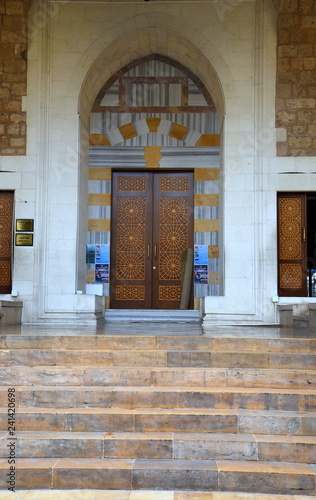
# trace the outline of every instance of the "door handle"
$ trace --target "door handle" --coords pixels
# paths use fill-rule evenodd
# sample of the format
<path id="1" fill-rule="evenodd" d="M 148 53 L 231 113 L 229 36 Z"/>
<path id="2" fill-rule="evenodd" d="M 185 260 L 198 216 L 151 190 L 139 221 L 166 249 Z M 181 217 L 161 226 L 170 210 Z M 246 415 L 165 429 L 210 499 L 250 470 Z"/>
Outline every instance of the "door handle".
<path id="1" fill-rule="evenodd" d="M 157 259 L 157 244 L 155 244 L 154 249 L 154 258 Z"/>
<path id="2" fill-rule="evenodd" d="M 150 258 L 150 244 L 148 244 L 147 247 L 147 257 L 149 261 Z"/>
<path id="3" fill-rule="evenodd" d="M 305 226 L 302 230 L 302 239 L 304 243 L 306 240 L 306 229 Z"/>

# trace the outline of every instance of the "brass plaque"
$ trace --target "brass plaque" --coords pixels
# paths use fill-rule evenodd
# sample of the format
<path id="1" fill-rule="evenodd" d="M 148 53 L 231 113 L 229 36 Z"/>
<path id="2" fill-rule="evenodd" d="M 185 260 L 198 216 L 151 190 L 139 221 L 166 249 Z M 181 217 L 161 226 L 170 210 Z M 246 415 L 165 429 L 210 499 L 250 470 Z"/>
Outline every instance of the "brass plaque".
<path id="1" fill-rule="evenodd" d="M 17 219 L 16 222 L 16 231 L 19 232 L 23 232 L 27 231 L 29 232 L 34 231 L 34 220 L 32 219 Z"/>
<path id="2" fill-rule="evenodd" d="M 15 245 L 18 246 L 33 246 L 33 234 L 20 233 L 15 235 Z"/>

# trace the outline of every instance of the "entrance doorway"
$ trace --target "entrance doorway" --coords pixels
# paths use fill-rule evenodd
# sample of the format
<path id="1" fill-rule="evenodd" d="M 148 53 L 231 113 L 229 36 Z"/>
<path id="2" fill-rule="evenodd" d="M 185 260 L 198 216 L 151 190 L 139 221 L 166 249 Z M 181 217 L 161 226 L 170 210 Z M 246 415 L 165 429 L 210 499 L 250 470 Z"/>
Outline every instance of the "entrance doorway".
<path id="1" fill-rule="evenodd" d="M 278 243 L 279 277 L 279 296 L 316 297 L 316 193 L 278 193 Z"/>
<path id="2" fill-rule="evenodd" d="M 0 294 L 6 294 L 11 293 L 11 286 L 12 262 L 11 264 L 12 256 L 12 231 L 13 209 L 13 205 L 14 193 L 11 191 L 0 191 Z"/>
<path id="3" fill-rule="evenodd" d="M 139 309 L 179 309 L 181 297 L 181 259 L 188 248 L 193 248 L 193 198 L 194 184 L 193 172 L 172 172 L 156 171 L 126 172 L 113 172 L 112 185 L 111 267 L 110 308 Z"/>

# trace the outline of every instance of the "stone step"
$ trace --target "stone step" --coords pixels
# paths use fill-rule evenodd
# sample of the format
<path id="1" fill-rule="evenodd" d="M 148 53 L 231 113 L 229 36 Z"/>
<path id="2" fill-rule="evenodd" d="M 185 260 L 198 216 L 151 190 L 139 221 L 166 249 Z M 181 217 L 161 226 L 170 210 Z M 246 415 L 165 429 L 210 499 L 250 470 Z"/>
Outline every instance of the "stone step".
<path id="1" fill-rule="evenodd" d="M 81 408 L 87 407 L 94 408 L 191 408 L 236 409 L 274 410 L 291 411 L 316 411 L 316 390 L 302 389 L 290 389 L 227 387 L 144 387 L 134 386 L 118 387 L 87 386 L 83 387 L 77 386 L 16 386 L 16 407 Z M 6 407 L 8 395 L 6 387 L 0 386 L 0 406 Z"/>
<path id="2" fill-rule="evenodd" d="M 243 493 L 241 492 L 225 493 L 210 491 L 204 492 L 200 491 L 160 490 L 112 490 L 102 489 L 102 491 L 94 489 L 85 490 L 84 493 L 80 490 L 76 489 L 70 489 L 64 490 L 58 489 L 50 490 L 44 489 L 38 490 L 24 490 L 22 494 L 32 494 L 29 498 L 21 496 L 15 499 L 18 500 L 55 500 L 79 500 L 77 499 L 86 500 L 306 500 L 316 498 L 304 495 L 281 495 L 270 494 L 254 493 Z M 8 491 L 2 491 L 1 500 L 12 500 L 12 492 Z"/>
<path id="3" fill-rule="evenodd" d="M 85 490 L 84 493 L 80 490 L 76 489 L 60 490 L 36 489 L 38 490 L 24 490 L 22 495 L 27 494 L 32 496 L 24 496 L 17 498 L 15 494 L 16 500 L 53 500 L 79 500 L 77 499 L 86 500 L 307 500 L 315 497 L 303 495 L 282 495 L 281 499 L 279 495 L 271 494 L 247 494 L 238 492 L 230 493 L 225 493 L 210 491 L 206 492 L 198 491 L 159 490 L 140 490 L 136 491 L 130 490 L 112 490 L 102 489 L 102 491 L 94 489 Z M 1 491 L 1 500 L 12 500 L 12 491 Z"/>
<path id="4" fill-rule="evenodd" d="M 23 385 L 60 386 L 119 386 L 172 387 L 176 386 L 195 387 L 209 387 L 282 388 L 296 388 L 307 387 L 312 390 L 316 388 L 316 371 L 310 370 L 271 369 L 239 368 L 189 368 L 179 367 L 169 368 L 159 367 L 155 368 L 135 367 L 97 367 L 83 366 L 79 367 L 47 366 L 26 367 L 22 366 L 0 367 L 0 383 L 8 386 Z"/>
<path id="5" fill-rule="evenodd" d="M 110 433 L 104 436 L 103 458 L 113 458 L 172 459 L 221 460 L 254 461 L 266 461 L 316 463 L 316 437 L 310 436 L 275 436 L 244 434 L 231 434 L 185 433 L 180 432 L 168 433 L 140 432 L 142 433 Z M 47 451 L 50 445 L 47 444 Z"/>
<path id="6" fill-rule="evenodd" d="M 176 459 L 154 460 L 132 459 L 58 458 L 34 458 L 20 459 L 16 465 L 17 489 L 73 489 L 74 485 L 80 490 L 89 489 L 99 489 L 152 490 L 188 490 L 232 492 L 252 492 L 278 494 L 315 495 L 315 465 L 297 463 L 257 462 L 218 460 L 182 460 Z M 7 489 L 7 459 L 0 459 L 0 489 Z"/>
<path id="7" fill-rule="evenodd" d="M 16 431 L 42 431 L 50 429 L 51 431 L 100 432 L 177 432 L 233 433 L 281 435 L 316 436 L 316 412 L 301 412 L 279 411 L 219 409 L 188 409 L 184 408 L 172 409 L 149 408 L 145 409 L 89 408 L 29 408 L 18 407 L 16 411 Z M 7 428 L 8 414 L 7 408 L 0 408 L 0 430 L 4 432 Z"/>
<path id="8" fill-rule="evenodd" d="M 116 350 L 68 350 L 51 348 L 53 349 L 38 349 L 0 350 L 0 366 L 15 366 L 19 365 L 28 366 L 85 366 L 125 366 L 130 367 L 134 366 L 147 367 L 191 367 L 256 368 L 288 368 L 299 369 L 303 367 L 308 370 L 316 368 L 316 354 L 288 353 L 289 354 L 248 352 L 244 351 L 237 352 L 225 351 L 220 352 L 187 350 L 180 351 L 172 350 L 140 350 L 136 351 Z"/>
<path id="9" fill-rule="evenodd" d="M 90 349 L 97 350 L 140 350 L 194 350 L 242 352 L 243 351 L 265 353 L 273 352 L 280 353 L 316 353 L 316 338 L 294 338 L 267 338 L 245 337 L 226 337 L 223 333 L 221 337 L 199 336 L 176 336 L 114 335 L 53 335 L 50 331 L 50 335 L 0 335 L 0 349 L 49 349 L 86 350 Z"/>
<path id="10" fill-rule="evenodd" d="M 165 310 L 161 309 L 157 310 L 153 309 L 107 309 L 106 311 L 105 318 L 106 322 L 145 322 L 159 322 L 177 323 L 181 322 L 199 324 L 200 320 L 200 310 L 177 310 L 167 309 Z"/>
<path id="11" fill-rule="evenodd" d="M 316 464 L 316 436 L 277 436 L 249 434 L 223 434 L 171 432 L 118 432 L 114 433 L 104 432 L 77 432 L 28 431 L 15 433 L 15 458 L 68 458 L 161 459 L 222 460 L 253 461 L 269 461 L 307 463 Z M 5 459 L 8 455 L 8 445 L 10 438 L 9 433 L 3 432 L 0 436 L 0 457 Z"/>

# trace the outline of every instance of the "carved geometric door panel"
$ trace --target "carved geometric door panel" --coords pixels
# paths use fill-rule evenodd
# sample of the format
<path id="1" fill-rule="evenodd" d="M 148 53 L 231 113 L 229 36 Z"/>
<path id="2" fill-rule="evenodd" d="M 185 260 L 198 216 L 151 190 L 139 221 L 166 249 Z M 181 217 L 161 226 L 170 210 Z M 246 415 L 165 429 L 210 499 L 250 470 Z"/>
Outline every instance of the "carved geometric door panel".
<path id="1" fill-rule="evenodd" d="M 174 173 L 156 172 L 154 176 L 154 214 L 153 225 L 154 229 L 153 248 L 153 308 L 164 309 L 178 309 L 181 301 L 181 254 L 190 247 L 193 248 L 193 174 L 189 172 L 183 173 Z"/>
<path id="2" fill-rule="evenodd" d="M 179 309 L 181 297 L 181 253 L 193 244 L 193 173 L 133 172 L 113 172 L 113 180 L 111 246 L 111 264 L 110 307 L 116 308 Z"/>
<path id="3" fill-rule="evenodd" d="M 11 293 L 11 276 L 12 272 L 11 267 L 12 241 L 12 230 L 13 208 L 13 191 L 0 191 L 0 293 L 2 294 Z"/>
<path id="4" fill-rule="evenodd" d="M 306 194 L 290 193 L 282 193 L 278 195 L 278 257 L 279 279 L 279 296 L 307 296 L 307 283 L 306 274 L 307 270 L 306 235 Z"/>
<path id="5" fill-rule="evenodd" d="M 152 221 L 152 177 L 150 172 L 113 172 L 112 199 L 111 256 L 111 270 L 110 299 L 112 308 L 151 308 L 151 298 L 147 292 L 151 285 L 151 261 Z"/>

